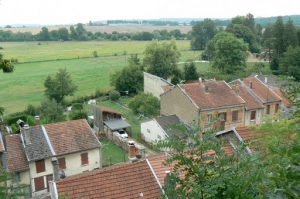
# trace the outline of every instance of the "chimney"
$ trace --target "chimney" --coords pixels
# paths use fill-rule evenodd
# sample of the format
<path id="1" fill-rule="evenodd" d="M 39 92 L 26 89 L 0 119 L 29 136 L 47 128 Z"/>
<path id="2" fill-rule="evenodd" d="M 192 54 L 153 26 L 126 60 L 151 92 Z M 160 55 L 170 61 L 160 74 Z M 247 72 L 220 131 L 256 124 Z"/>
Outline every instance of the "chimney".
<path id="1" fill-rule="evenodd" d="M 35 121 L 35 125 L 40 125 L 40 118 L 37 114 L 37 116 L 34 116 Z"/>
<path id="2" fill-rule="evenodd" d="M 265 82 L 264 80 L 265 84 L 267 84 L 268 80 L 267 76 L 265 76 Z"/>
<path id="3" fill-rule="evenodd" d="M 199 82 L 202 82 L 202 78 L 200 76 L 199 78 Z"/>
<path id="4" fill-rule="evenodd" d="M 136 155 L 136 149 L 134 141 L 128 141 L 128 147 L 129 159 L 131 162 L 135 162 L 137 160 Z"/>
<path id="5" fill-rule="evenodd" d="M 252 90 L 253 87 L 252 80 L 250 83 L 250 87 Z"/>

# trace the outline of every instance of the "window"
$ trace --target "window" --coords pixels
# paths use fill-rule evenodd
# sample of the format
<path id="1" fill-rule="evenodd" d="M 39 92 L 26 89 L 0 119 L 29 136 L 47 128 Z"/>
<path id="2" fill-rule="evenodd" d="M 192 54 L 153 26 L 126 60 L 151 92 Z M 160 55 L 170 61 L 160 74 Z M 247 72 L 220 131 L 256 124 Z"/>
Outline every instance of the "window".
<path id="1" fill-rule="evenodd" d="M 250 120 L 252 121 L 256 120 L 256 111 L 251 111 L 250 116 Z"/>
<path id="2" fill-rule="evenodd" d="M 39 160 L 35 162 L 36 166 L 36 172 L 39 173 L 46 171 L 45 170 L 45 161 L 43 160 Z"/>
<path id="3" fill-rule="evenodd" d="M 226 112 L 222 112 L 224 113 L 219 113 L 218 116 L 219 120 L 222 121 L 226 122 Z"/>
<path id="4" fill-rule="evenodd" d="M 40 177 L 34 178 L 35 191 L 39 191 L 45 189 L 44 180 L 44 176 L 42 176 Z"/>
<path id="5" fill-rule="evenodd" d="M 234 122 L 238 121 L 238 111 L 232 111 L 232 122 Z"/>
<path id="6" fill-rule="evenodd" d="M 88 157 L 88 153 L 82 153 L 81 156 L 81 165 L 87 165 L 89 162 Z"/>
<path id="7" fill-rule="evenodd" d="M 267 105 L 266 114 L 270 114 L 270 105 Z"/>
<path id="8" fill-rule="evenodd" d="M 279 104 L 276 104 L 275 107 L 275 113 L 277 113 L 279 109 Z"/>
<path id="9" fill-rule="evenodd" d="M 212 114 L 208 114 L 207 117 L 207 123 L 211 123 L 212 121 Z"/>
<path id="10" fill-rule="evenodd" d="M 66 165 L 65 158 L 59 158 L 58 160 L 59 168 L 62 169 L 66 169 Z"/>

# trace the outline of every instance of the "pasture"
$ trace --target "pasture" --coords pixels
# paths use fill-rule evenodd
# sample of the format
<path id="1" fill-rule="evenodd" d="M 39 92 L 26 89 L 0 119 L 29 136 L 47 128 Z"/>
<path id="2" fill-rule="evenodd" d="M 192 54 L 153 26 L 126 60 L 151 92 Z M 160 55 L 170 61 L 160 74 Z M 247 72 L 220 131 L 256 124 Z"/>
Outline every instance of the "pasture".
<path id="1" fill-rule="evenodd" d="M 41 46 L 36 42 L 18 42 L 0 43 L 0 45 L 5 49 L 1 51 L 6 58 L 16 58 L 21 62 L 28 62 L 15 65 L 16 69 L 14 73 L 8 74 L 0 73 L 0 105 L 6 109 L 6 114 L 24 110 L 28 104 L 38 105 L 43 98 L 44 87 L 43 85 L 45 78 L 49 75 L 55 74 L 59 68 L 66 68 L 71 75 L 73 80 L 78 87 L 78 90 L 73 97 L 67 98 L 69 99 L 92 94 L 97 90 L 106 90 L 110 89 L 110 74 L 121 69 L 127 65 L 127 60 L 130 53 L 142 53 L 149 42 L 127 41 L 118 41 L 114 42 L 108 41 L 99 42 L 95 41 L 90 41 L 86 42 L 41 42 Z M 188 59 L 199 59 L 200 52 L 189 51 L 189 41 L 177 41 L 177 45 L 181 53 L 181 61 L 185 61 Z M 208 64 L 197 63 L 197 66 L 206 70 Z M 95 58 L 91 57 L 93 51 L 97 51 L 99 56 Z M 81 57 L 90 57 L 84 59 Z M 42 61 L 44 60 L 53 60 L 51 61 Z M 69 60 L 61 60 L 63 59 L 71 59 Z M 123 54 L 126 50 L 126 55 Z"/>

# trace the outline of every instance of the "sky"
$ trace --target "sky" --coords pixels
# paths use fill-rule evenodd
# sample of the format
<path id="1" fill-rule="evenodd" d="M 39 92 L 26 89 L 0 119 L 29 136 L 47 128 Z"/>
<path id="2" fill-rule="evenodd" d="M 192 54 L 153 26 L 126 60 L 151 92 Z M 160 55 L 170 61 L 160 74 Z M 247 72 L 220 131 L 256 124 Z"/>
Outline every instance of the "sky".
<path id="1" fill-rule="evenodd" d="M 83 0 L 0 0 L 0 25 L 15 24 L 43 24 L 47 25 L 54 24 L 59 24 L 86 23 L 91 20 L 92 21 L 112 19 L 147 19 L 170 18 L 231 18 L 238 15 L 245 15 L 250 12 L 256 17 L 261 17 L 300 14 L 300 0 Z"/>

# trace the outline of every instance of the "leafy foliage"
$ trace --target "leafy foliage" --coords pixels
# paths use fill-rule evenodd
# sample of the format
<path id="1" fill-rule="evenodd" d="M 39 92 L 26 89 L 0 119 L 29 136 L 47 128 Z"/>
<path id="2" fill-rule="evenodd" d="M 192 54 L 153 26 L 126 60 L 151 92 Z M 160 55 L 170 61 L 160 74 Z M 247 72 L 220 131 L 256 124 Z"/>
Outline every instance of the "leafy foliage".
<path id="1" fill-rule="evenodd" d="M 194 50 L 204 50 L 208 41 L 212 39 L 217 32 L 217 29 L 215 24 L 213 20 L 209 19 L 204 19 L 204 20 L 193 25 L 191 35 L 191 48 Z"/>
<path id="2" fill-rule="evenodd" d="M 128 61 L 130 65 L 124 68 L 120 71 L 118 71 L 111 75 L 111 85 L 115 87 L 115 89 L 121 93 L 131 94 L 135 94 L 142 90 L 143 88 L 143 74 L 142 67 L 140 63 L 140 61 L 137 55 L 131 55 L 131 56 Z"/>
<path id="3" fill-rule="evenodd" d="M 48 76 L 45 81 L 44 84 L 45 88 L 46 86 L 45 95 L 47 96 L 51 99 L 53 99 L 60 103 L 62 102 L 65 96 L 72 95 L 77 90 L 77 86 L 73 83 L 70 75 L 67 71 L 66 69 L 58 69 L 60 70 L 56 73 L 55 77 Z"/>
<path id="4" fill-rule="evenodd" d="M 170 42 L 163 42 L 161 43 L 156 40 L 149 44 L 146 48 L 144 52 L 144 55 L 143 64 L 147 71 L 150 73 L 166 79 L 172 75 L 177 69 L 177 62 L 179 61 L 180 53 L 177 48 L 175 41 L 173 40 Z"/>
<path id="5" fill-rule="evenodd" d="M 41 109 L 40 107 L 41 115 L 41 116 L 45 118 L 48 124 L 50 122 L 55 122 L 62 121 L 65 119 L 64 114 L 63 116 L 64 111 L 63 107 L 53 99 L 50 99 L 46 98 L 41 104 Z"/>
<path id="6" fill-rule="evenodd" d="M 240 70 L 242 70 L 246 67 L 247 45 L 240 39 L 236 38 L 233 34 L 225 32 L 221 32 L 217 34 L 216 34 L 214 38 L 208 43 L 208 49 L 210 56 L 210 61 L 212 61 L 212 66 L 217 69 L 218 69 L 223 73 L 229 74 L 231 73 L 235 73 Z"/>
<path id="7" fill-rule="evenodd" d="M 293 76 L 296 80 L 300 81 L 300 48 L 299 46 L 294 48 L 291 45 L 287 50 L 283 55 L 283 56 L 280 60 L 280 70 L 281 74 L 284 74 L 289 76 Z"/>
<path id="8" fill-rule="evenodd" d="M 189 80 L 197 80 L 199 77 L 199 73 L 198 75 L 197 69 L 194 62 L 191 62 L 184 65 L 184 78 L 186 81 Z"/>
<path id="9" fill-rule="evenodd" d="M 117 101 L 120 97 L 120 93 L 117 91 L 114 90 L 110 92 L 109 95 L 109 99 L 113 101 Z"/>
<path id="10" fill-rule="evenodd" d="M 129 102 L 129 108 L 130 108 L 136 113 L 143 114 L 147 116 L 154 116 L 159 114 L 160 103 L 158 99 L 151 94 L 142 93 L 137 95 Z"/>

